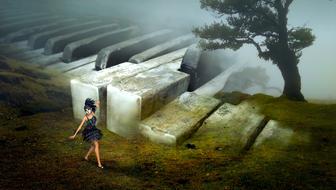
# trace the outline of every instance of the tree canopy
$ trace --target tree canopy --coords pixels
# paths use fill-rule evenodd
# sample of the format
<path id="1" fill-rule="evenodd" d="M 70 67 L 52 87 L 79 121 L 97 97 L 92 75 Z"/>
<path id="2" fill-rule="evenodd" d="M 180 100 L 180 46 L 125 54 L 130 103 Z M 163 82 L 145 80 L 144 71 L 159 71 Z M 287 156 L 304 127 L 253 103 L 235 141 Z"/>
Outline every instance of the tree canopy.
<path id="1" fill-rule="evenodd" d="M 200 0 L 202 8 L 216 13 L 220 20 L 208 25 L 194 29 L 193 32 L 201 38 L 200 44 L 202 48 L 210 50 L 214 49 L 227 48 L 235 50 L 239 49 L 245 44 L 253 45 L 257 49 L 259 57 L 266 60 L 271 60 L 274 64 L 278 65 L 287 84 L 288 90 L 285 85 L 284 94 L 290 97 L 296 97 L 302 100 L 303 96 L 299 98 L 301 85 L 300 82 L 300 77 L 297 72 L 299 82 L 294 74 L 290 76 L 285 76 L 295 68 L 291 69 L 291 64 L 297 65 L 303 49 L 311 45 L 315 38 L 311 29 L 304 26 L 288 28 L 287 17 L 290 6 L 294 0 Z M 298 92 L 294 92 L 293 88 L 297 88 Z M 289 84 L 290 80 L 292 80 L 292 84 Z"/>

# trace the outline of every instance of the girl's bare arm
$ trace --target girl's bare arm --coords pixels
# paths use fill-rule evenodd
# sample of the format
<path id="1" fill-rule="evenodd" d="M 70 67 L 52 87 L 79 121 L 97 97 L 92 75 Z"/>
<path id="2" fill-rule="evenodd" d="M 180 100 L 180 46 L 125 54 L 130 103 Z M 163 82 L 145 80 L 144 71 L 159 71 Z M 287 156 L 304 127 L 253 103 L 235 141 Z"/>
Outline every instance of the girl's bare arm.
<path id="1" fill-rule="evenodd" d="M 86 120 L 86 119 L 85 115 L 80 125 L 77 129 L 74 135 L 70 136 L 70 138 L 74 139 L 77 134 L 80 130 Z"/>

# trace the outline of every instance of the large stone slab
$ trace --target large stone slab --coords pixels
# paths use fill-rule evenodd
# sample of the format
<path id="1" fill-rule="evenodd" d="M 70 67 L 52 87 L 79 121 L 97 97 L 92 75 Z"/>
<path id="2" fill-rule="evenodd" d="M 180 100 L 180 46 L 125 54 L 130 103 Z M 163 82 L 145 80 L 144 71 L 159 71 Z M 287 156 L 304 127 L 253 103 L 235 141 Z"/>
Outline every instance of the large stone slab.
<path id="1" fill-rule="evenodd" d="M 107 68 L 118 64 L 127 61 L 131 57 L 136 54 L 154 46 L 159 43 L 160 43 L 171 38 L 172 32 L 171 30 L 161 30 L 156 32 L 151 33 L 131 39 L 119 43 L 105 48 L 99 51 L 98 56 L 96 62 L 96 69 L 99 70 Z"/>
<path id="2" fill-rule="evenodd" d="M 138 74 L 130 78 L 122 80 L 117 83 L 109 84 L 107 88 L 107 129 L 119 135 L 127 138 L 139 134 L 138 123 L 143 119 L 149 116 L 187 90 L 189 79 L 189 75 L 178 71 L 181 61 L 179 61 L 169 67 L 169 65 L 164 65 Z"/>
<path id="3" fill-rule="evenodd" d="M 133 56 L 129 59 L 129 62 L 136 63 L 140 63 L 148 60 L 152 58 L 157 57 L 175 50 L 183 48 L 188 46 L 195 42 L 196 40 L 194 36 L 195 35 L 190 34 L 189 35 L 185 35 L 174 39 L 164 43 L 156 46 L 145 51 L 140 53 Z"/>
<path id="4" fill-rule="evenodd" d="M 64 52 L 62 58 L 63 61 L 67 63 L 71 62 L 80 58 L 87 57 L 91 55 L 93 55 L 97 53 L 103 48 L 112 44 L 118 43 L 119 42 L 127 38 L 133 34 L 137 29 L 138 28 L 134 26 L 130 26 L 132 27 L 129 27 L 109 32 L 103 33 L 99 35 L 83 39 L 69 44 L 65 47 Z"/>
<path id="5" fill-rule="evenodd" d="M 72 101 L 73 113 L 75 119 L 81 119 L 83 115 L 83 110 L 82 106 L 86 98 L 92 98 L 101 102 L 101 106 L 100 110 L 101 114 L 99 113 L 96 114 L 100 121 L 106 121 L 106 88 L 108 83 L 113 82 L 103 78 L 105 73 L 94 71 L 92 72 L 77 79 L 72 79 L 70 83 L 71 89 Z M 123 67 L 131 66 L 131 63 L 125 63 L 119 66 Z M 112 68 L 117 72 L 120 70 L 117 68 Z M 127 73 L 126 76 L 127 78 Z"/>
<path id="6" fill-rule="evenodd" d="M 186 92 L 180 96 L 149 117 L 142 121 L 139 125 L 139 129 L 142 135 L 150 139 L 151 141 L 168 145 L 176 145 L 180 144 L 191 136 L 201 126 L 203 122 L 219 105 L 220 101 L 214 98 L 205 96 L 201 96 L 191 92 Z"/>
<path id="7" fill-rule="evenodd" d="M 57 53 L 62 52 L 66 45 L 72 42 L 85 38 L 92 36 L 102 34 L 100 33 L 106 32 L 117 29 L 119 25 L 117 24 L 104 24 L 106 25 L 102 25 L 71 33 L 55 37 L 49 39 L 46 44 L 44 50 L 44 54 L 48 55 Z"/>
<path id="8" fill-rule="evenodd" d="M 176 61 L 180 61 L 184 54 L 187 49 L 182 49 L 171 53 L 143 63 L 139 64 L 135 64 L 127 62 L 118 65 L 113 67 L 98 71 L 92 71 L 87 74 L 83 75 L 79 78 L 71 80 L 72 101 L 74 117 L 78 119 L 82 119 L 82 114 L 83 112 L 81 108 L 83 101 L 87 98 L 86 91 L 91 91 L 87 94 L 93 94 L 95 95 L 91 98 L 98 97 L 101 103 L 106 105 L 106 86 L 112 83 L 116 83 L 129 77 L 135 76 L 137 74 L 159 66 L 165 64 Z M 74 76 L 78 75 L 78 72 L 81 72 L 82 67 L 66 72 L 66 74 Z M 94 63 L 83 66 L 85 67 L 90 66 L 89 69 L 94 67 Z M 101 118 L 103 121 L 105 116 L 103 113 Z M 104 107 L 102 105 L 101 111 L 104 111 Z"/>
<path id="9" fill-rule="evenodd" d="M 101 22 L 96 20 L 91 21 L 81 22 L 78 23 L 73 25 L 60 28 L 53 30 L 40 33 L 34 35 L 29 38 L 28 42 L 28 46 L 33 49 L 36 49 L 44 47 L 48 39 L 57 36 L 62 35 L 76 31 L 77 31 L 97 26 L 97 25 L 101 24 Z"/>
<path id="10" fill-rule="evenodd" d="M 212 127 L 212 131 L 220 136 L 220 138 L 216 138 L 213 143 L 220 147 L 225 147 L 229 151 L 239 152 L 247 150 L 252 146 L 256 139 L 267 123 L 268 119 L 264 115 L 260 113 L 260 109 L 256 103 L 245 101 L 236 106 L 226 103 L 224 104 L 209 117 L 205 121 L 206 124 L 200 128 L 200 130 L 194 135 L 196 136 L 207 135 Z"/>
<path id="11" fill-rule="evenodd" d="M 286 125 L 282 124 L 279 122 L 274 120 L 270 120 L 264 128 L 262 132 L 260 133 L 252 147 L 254 149 L 273 148 L 278 150 L 281 149 L 287 149 L 287 148 L 291 143 L 292 138 L 294 138 L 298 141 L 298 138 L 305 138 L 308 143 L 310 139 L 305 137 L 308 137 L 302 134 L 298 135 L 295 135 L 295 133 L 292 128 L 286 126 Z"/>

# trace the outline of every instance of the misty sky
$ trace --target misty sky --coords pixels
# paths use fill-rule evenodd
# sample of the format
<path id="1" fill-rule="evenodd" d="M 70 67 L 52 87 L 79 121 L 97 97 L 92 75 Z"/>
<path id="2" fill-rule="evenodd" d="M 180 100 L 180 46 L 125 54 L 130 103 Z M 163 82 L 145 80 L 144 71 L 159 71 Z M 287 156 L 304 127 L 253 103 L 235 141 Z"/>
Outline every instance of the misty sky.
<path id="1" fill-rule="evenodd" d="M 290 8 L 289 19 L 290 26 L 300 26 L 305 25 L 313 29 L 313 33 L 316 37 L 314 44 L 310 47 L 304 49 L 299 68 L 302 79 L 302 91 L 307 98 L 329 98 L 336 99 L 336 85 L 332 83 L 336 80 L 335 46 L 336 44 L 336 0 L 295 0 Z M 128 19 L 145 27 L 151 28 L 155 25 L 164 28 L 173 28 L 177 30 L 190 30 L 192 27 L 199 26 L 207 22 L 212 22 L 214 19 L 214 14 L 200 9 L 200 5 L 199 0 L 69 0 L 63 1 L 45 0 L 36 0 L 42 4 L 49 3 L 52 9 L 65 9 L 71 12 L 99 14 L 109 17 L 118 17 Z M 269 63 L 257 58 L 257 53 L 254 47 L 245 46 L 236 52 L 226 51 L 238 62 L 244 62 L 251 65 L 255 65 L 265 67 L 271 76 L 270 86 L 283 87 L 283 80 L 277 67 Z"/>
<path id="2" fill-rule="evenodd" d="M 336 99 L 336 87 L 333 83 L 336 79 L 336 72 L 335 50 L 336 40 L 335 36 L 336 32 L 336 1 L 320 0 L 296 0 L 290 9 L 290 13 L 288 17 L 290 26 L 300 26 L 305 25 L 313 29 L 313 34 L 317 37 L 313 45 L 303 50 L 303 55 L 299 64 L 299 68 L 302 79 L 302 91 L 307 98 L 317 98 L 330 99 L 328 98 Z M 277 68 L 271 64 L 269 64 L 268 70 L 272 75 L 272 79 L 271 83 L 282 87 L 283 83 L 281 75 Z M 247 50 L 243 50 L 244 54 L 248 55 L 248 62 L 262 62 Z"/>
<path id="3" fill-rule="evenodd" d="M 304 49 L 299 68 L 302 79 L 302 91 L 307 98 L 329 98 L 336 99 L 336 87 L 333 83 L 336 79 L 335 70 L 336 72 L 335 53 L 336 39 L 334 35 L 336 34 L 336 1 L 324 0 L 295 0 L 290 8 L 289 21 L 289 26 L 300 26 L 305 25 L 313 29 L 313 34 L 317 37 L 312 47 Z M 200 4 L 198 0 L 109 0 L 93 0 L 94 3 L 91 8 L 95 7 L 99 13 L 101 9 L 110 10 L 111 14 L 129 18 L 145 25 L 150 25 L 175 26 L 182 29 L 195 27 L 207 22 L 213 22 L 215 14 L 200 9 Z M 280 87 L 282 90 L 283 84 L 283 80 L 277 67 L 258 58 L 256 50 L 252 47 L 244 47 L 236 52 L 230 54 L 235 54 L 237 62 L 245 62 L 248 64 L 266 67 L 268 72 L 271 76 L 270 85 Z"/>

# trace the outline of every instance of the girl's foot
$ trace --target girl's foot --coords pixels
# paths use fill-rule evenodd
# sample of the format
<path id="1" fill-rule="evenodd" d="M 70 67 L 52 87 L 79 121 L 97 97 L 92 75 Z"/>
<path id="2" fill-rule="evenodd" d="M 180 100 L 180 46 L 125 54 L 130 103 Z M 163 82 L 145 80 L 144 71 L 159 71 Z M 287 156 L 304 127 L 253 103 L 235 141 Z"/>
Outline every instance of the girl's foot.
<path id="1" fill-rule="evenodd" d="M 84 157 L 85 162 L 86 161 L 88 161 L 90 160 L 86 157 Z"/>
<path id="2" fill-rule="evenodd" d="M 100 167 L 98 164 L 98 168 L 104 169 L 102 168 L 104 168 L 101 164 Z"/>

